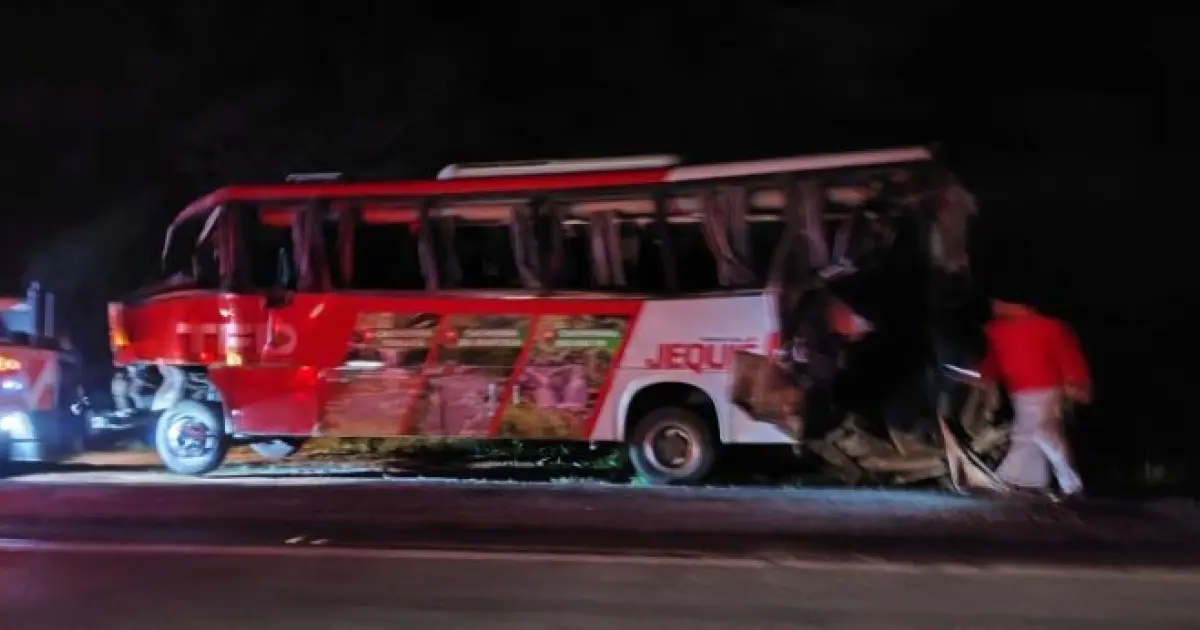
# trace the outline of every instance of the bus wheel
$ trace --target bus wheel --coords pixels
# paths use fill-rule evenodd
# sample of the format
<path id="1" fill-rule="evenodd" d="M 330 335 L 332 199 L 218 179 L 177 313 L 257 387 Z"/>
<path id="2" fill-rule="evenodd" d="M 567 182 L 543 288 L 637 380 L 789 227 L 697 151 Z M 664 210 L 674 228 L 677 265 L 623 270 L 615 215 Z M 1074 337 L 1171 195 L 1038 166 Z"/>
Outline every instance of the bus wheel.
<path id="1" fill-rule="evenodd" d="M 700 416 L 689 410 L 678 407 L 662 407 L 652 411 L 638 421 L 630 436 L 629 451 L 630 459 L 639 477 L 653 485 L 679 485 L 697 483 L 707 477 L 716 462 L 717 444 L 708 426 Z"/>
<path id="2" fill-rule="evenodd" d="M 198 476 L 213 471 L 223 463 L 230 443 L 224 432 L 224 423 L 217 409 L 194 401 L 181 401 L 162 413 L 157 421 L 155 446 L 160 458 L 169 470 L 178 474 Z"/>
<path id="3" fill-rule="evenodd" d="M 302 438 L 276 438 L 274 439 L 252 442 L 249 446 L 258 456 L 267 461 L 280 461 L 294 454 L 300 449 L 304 442 Z"/>

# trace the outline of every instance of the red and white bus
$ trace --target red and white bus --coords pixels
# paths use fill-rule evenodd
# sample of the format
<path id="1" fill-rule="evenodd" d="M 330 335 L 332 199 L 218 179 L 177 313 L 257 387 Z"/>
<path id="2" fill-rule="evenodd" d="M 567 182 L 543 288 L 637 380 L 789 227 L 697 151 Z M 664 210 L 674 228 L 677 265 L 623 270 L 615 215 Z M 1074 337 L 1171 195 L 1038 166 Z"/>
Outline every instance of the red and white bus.
<path id="1" fill-rule="evenodd" d="M 204 474 L 219 466 L 230 444 L 247 443 L 265 457 L 287 457 L 306 437 L 427 436 L 573 440 L 629 443 L 631 460 L 648 480 L 663 483 L 697 482 L 710 471 L 723 444 L 796 444 L 803 430 L 780 417 L 758 418 L 730 399 L 736 353 L 775 356 L 797 294 L 813 282 L 853 267 L 854 230 L 870 230 L 881 214 L 914 212 L 946 178 L 928 148 L 913 147 L 718 164 L 683 165 L 673 156 L 447 166 L 436 180 L 363 183 L 316 177 L 275 185 L 237 186 L 217 190 L 184 208 L 168 230 L 162 260 L 171 280 L 110 308 L 111 340 L 122 374 L 113 390 L 127 414 L 147 413 L 157 424 L 157 448 L 167 468 L 182 474 Z M 852 338 L 870 329 L 853 311 L 833 303 L 834 328 Z"/>

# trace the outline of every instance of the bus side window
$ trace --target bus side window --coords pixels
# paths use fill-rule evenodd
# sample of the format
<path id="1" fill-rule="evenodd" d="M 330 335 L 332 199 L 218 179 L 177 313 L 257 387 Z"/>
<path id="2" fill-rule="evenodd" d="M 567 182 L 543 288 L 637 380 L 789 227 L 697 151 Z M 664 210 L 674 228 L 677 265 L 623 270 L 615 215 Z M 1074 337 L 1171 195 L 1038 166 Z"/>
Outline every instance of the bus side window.
<path id="1" fill-rule="evenodd" d="M 353 266 L 350 288 L 369 290 L 425 290 L 425 283 L 420 270 L 418 251 L 418 224 L 414 222 L 370 222 L 359 220 L 354 227 L 352 260 Z"/>
<path id="2" fill-rule="evenodd" d="M 779 245 L 786 230 L 786 226 L 778 214 L 760 214 L 750 213 L 747 223 L 751 265 L 756 277 L 762 281 L 770 276 L 771 261 L 775 251 Z"/>
<path id="3" fill-rule="evenodd" d="M 461 219 L 456 222 L 454 236 L 455 250 L 459 258 L 462 272 L 462 289 L 506 289 L 523 287 L 517 267 L 508 225 L 502 223 L 480 222 L 469 222 Z"/>
<path id="4" fill-rule="evenodd" d="M 242 226 L 250 268 L 249 280 L 252 288 L 265 290 L 279 288 L 286 278 L 280 276 L 280 262 L 281 256 L 292 263 L 291 281 L 293 285 L 295 280 L 293 239 L 290 215 L 287 211 L 263 208 L 261 211 L 247 212 L 242 215 Z M 263 219 L 267 216 L 273 217 L 269 222 Z"/>
<path id="5" fill-rule="evenodd" d="M 593 279 L 591 270 L 587 226 L 579 219 L 569 217 L 560 223 L 562 238 L 562 261 L 559 276 L 553 280 L 555 289 L 569 291 L 584 291 L 598 288 Z"/>
<path id="6" fill-rule="evenodd" d="M 566 290 L 630 291 L 640 293 L 655 293 L 668 291 L 665 252 L 650 199 L 629 199 L 621 201 L 581 201 L 562 223 L 564 268 L 556 288 Z M 716 258 L 708 244 L 698 217 L 694 212 L 675 211 L 670 213 L 667 228 L 679 282 L 678 290 L 696 292 L 720 289 Z M 622 273 L 598 277 L 597 264 L 601 271 L 606 267 L 597 256 L 615 258 Z M 615 217 L 615 231 L 604 218 L 607 212 Z"/>
<path id="7" fill-rule="evenodd" d="M 685 292 L 695 292 L 712 291 L 721 289 L 717 269 L 716 259 L 704 237 L 700 218 L 676 212 L 667 226 L 677 270 L 679 289 Z"/>
<path id="8" fill-rule="evenodd" d="M 581 219 L 576 219 L 564 225 L 564 247 L 568 271 L 559 288 L 567 290 L 585 290 L 651 292 L 666 290 L 662 252 L 652 225 L 647 225 L 645 220 L 634 217 L 617 217 L 615 250 L 619 258 L 624 284 L 619 284 L 615 276 L 610 278 L 606 285 L 594 274 L 593 265 L 596 244 L 592 242 L 592 228 Z"/>
<path id="9" fill-rule="evenodd" d="M 630 289 L 641 292 L 657 292 L 665 289 L 665 282 L 662 253 L 655 236 L 653 226 L 640 224 L 634 221 L 622 221 L 620 225 L 620 246 L 625 274 Z"/>

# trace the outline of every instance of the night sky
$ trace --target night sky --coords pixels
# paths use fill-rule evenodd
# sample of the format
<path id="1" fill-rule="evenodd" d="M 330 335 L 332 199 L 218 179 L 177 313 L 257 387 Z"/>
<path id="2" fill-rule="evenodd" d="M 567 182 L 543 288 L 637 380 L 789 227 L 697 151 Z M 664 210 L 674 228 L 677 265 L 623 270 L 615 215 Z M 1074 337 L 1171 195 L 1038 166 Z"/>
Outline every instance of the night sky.
<path id="1" fill-rule="evenodd" d="M 1145 460 L 1183 466 L 1185 438 L 1200 439 L 1185 396 L 1189 382 L 1180 349 L 1193 342 L 1197 296 L 1185 272 L 1197 248 L 1184 222 L 1189 197 L 1169 195 L 1166 173 L 1182 173 L 1187 154 L 1172 125 L 1182 118 L 1176 97 L 1185 93 L 1185 42 L 1196 20 L 1139 15 L 1127 9 L 1077 14 L 1049 5 L 949 2 L 696 2 L 683 3 L 459 3 L 93 2 L 62 10 L 39 2 L 3 8 L 5 73 L 0 88 L 0 132 L 8 206 L 0 236 L 0 290 L 17 291 L 25 277 L 50 278 L 64 294 L 108 296 L 131 288 L 153 273 L 164 224 L 190 199 L 228 182 L 277 181 L 288 171 L 334 168 L 363 178 L 426 177 L 453 161 L 674 152 L 693 160 L 719 160 L 936 141 L 980 202 L 978 272 L 1008 273 L 1056 287 L 1057 309 L 1076 325 L 1097 371 L 1098 402 L 1091 414 L 1085 468 L 1104 473 L 1112 461 L 1128 471 Z M 988 269 L 991 252 L 1015 248 L 1028 255 L 1019 269 Z"/>

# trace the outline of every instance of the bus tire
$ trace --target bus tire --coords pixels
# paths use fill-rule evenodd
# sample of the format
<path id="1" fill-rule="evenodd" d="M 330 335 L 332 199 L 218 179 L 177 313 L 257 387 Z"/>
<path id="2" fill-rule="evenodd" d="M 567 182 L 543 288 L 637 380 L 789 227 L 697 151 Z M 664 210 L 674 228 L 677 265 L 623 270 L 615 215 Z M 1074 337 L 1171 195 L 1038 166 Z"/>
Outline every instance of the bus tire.
<path id="1" fill-rule="evenodd" d="M 156 424 L 155 447 L 161 460 L 168 470 L 177 474 L 192 476 L 204 475 L 216 469 L 224 462 L 229 446 L 229 440 L 224 431 L 224 422 L 219 410 L 212 406 L 185 399 L 175 404 L 161 414 Z"/>
<path id="2" fill-rule="evenodd" d="M 718 452 L 717 441 L 705 420 L 693 411 L 680 407 L 669 406 L 656 408 L 637 421 L 631 432 L 628 446 L 630 460 L 640 479 L 653 485 L 683 485 L 699 483 L 706 478 L 715 466 Z"/>
<path id="3" fill-rule="evenodd" d="M 289 438 L 285 437 L 253 442 L 248 446 L 261 458 L 267 461 L 274 462 L 283 460 L 293 455 L 300 450 L 304 442 L 303 438 Z"/>

